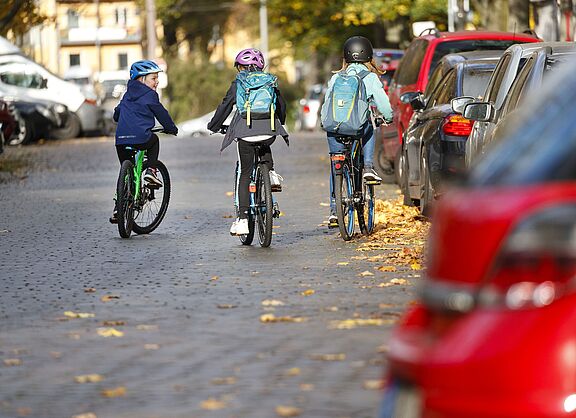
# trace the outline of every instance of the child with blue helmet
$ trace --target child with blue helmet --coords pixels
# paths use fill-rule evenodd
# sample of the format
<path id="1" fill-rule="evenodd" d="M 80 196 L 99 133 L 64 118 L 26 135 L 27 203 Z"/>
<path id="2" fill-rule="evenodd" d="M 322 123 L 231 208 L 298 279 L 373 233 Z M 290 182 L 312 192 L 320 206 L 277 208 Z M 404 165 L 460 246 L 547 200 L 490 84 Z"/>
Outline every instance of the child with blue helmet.
<path id="1" fill-rule="evenodd" d="M 146 150 L 148 159 L 152 164 L 158 160 L 159 150 L 159 140 L 157 135 L 151 131 L 155 124 L 155 118 L 163 126 L 166 133 L 176 135 L 179 131 L 168 112 L 160 102 L 158 94 L 156 90 L 159 84 L 158 73 L 163 71 L 155 62 L 148 60 L 141 60 L 133 63 L 130 69 L 130 79 L 127 84 L 127 89 L 121 101 L 114 110 L 113 118 L 118 124 L 116 130 L 115 141 L 117 153 L 120 163 L 131 158 L 131 152 L 125 148 L 129 147 L 138 150 Z M 144 181 L 161 188 L 163 183 L 158 179 L 155 169 L 150 168 L 145 172 Z M 115 207 L 110 222 L 117 223 L 117 212 Z"/>

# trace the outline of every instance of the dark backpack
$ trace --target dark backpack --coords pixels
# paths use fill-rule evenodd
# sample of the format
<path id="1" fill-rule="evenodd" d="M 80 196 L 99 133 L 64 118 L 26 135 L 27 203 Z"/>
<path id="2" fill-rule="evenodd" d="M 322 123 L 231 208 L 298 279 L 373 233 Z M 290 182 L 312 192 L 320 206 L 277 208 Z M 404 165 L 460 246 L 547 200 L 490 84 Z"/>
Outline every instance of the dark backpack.
<path id="1" fill-rule="evenodd" d="M 370 72 L 368 71 L 362 71 L 357 74 L 348 74 L 344 71 L 337 73 L 337 74 L 331 91 L 325 99 L 321 114 L 321 126 L 325 131 L 336 135 L 357 137 L 361 136 L 369 120 L 369 107 L 366 90 L 363 80 Z"/>
<path id="2" fill-rule="evenodd" d="M 236 77 L 237 84 L 236 95 L 236 107 L 242 118 L 246 119 L 248 125 L 250 125 L 252 119 L 266 119 L 270 118 L 272 129 L 274 129 L 277 77 L 271 74 L 260 71 L 248 72 L 250 71 L 240 71 Z"/>

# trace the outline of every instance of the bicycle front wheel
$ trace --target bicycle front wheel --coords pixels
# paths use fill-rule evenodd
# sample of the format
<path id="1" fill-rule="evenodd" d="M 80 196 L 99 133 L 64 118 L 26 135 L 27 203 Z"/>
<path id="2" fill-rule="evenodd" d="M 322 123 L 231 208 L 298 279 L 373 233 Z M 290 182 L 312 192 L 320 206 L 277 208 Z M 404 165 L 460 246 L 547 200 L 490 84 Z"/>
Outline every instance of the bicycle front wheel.
<path id="1" fill-rule="evenodd" d="M 374 229 L 375 223 L 375 204 L 374 185 L 367 185 L 363 180 L 363 200 L 358 210 L 358 221 L 360 229 L 363 234 L 368 235 L 372 233 Z"/>
<path id="2" fill-rule="evenodd" d="M 131 234 L 133 226 L 134 204 L 134 193 L 135 189 L 134 184 L 133 163 L 127 159 L 122 164 L 117 184 L 117 204 L 118 227 L 119 233 L 122 238 L 129 238 Z"/>
<path id="3" fill-rule="evenodd" d="M 354 232 L 354 205 L 352 180 L 348 165 L 344 165 L 341 174 L 337 174 L 334 179 L 334 186 L 336 206 L 336 213 L 338 220 L 338 224 L 341 236 L 345 241 L 349 241 L 352 237 Z"/>
<path id="4" fill-rule="evenodd" d="M 256 218 L 258 226 L 259 239 L 261 247 L 267 247 L 271 244 L 273 224 L 273 216 L 274 212 L 269 171 L 268 167 L 264 164 L 259 164 L 257 169 L 256 178 L 257 179 L 256 186 L 255 202 L 256 210 Z"/>
<path id="5" fill-rule="evenodd" d="M 165 165 L 162 162 L 158 161 L 154 163 L 145 162 L 143 166 L 142 177 L 140 183 L 140 195 L 135 205 L 133 230 L 138 234 L 148 234 L 155 230 L 161 223 L 167 211 L 171 192 L 171 184 L 169 174 Z M 163 185 L 159 187 L 155 185 L 148 184 L 143 180 L 143 176 L 147 168 L 155 168 L 157 171 L 157 176 Z"/>

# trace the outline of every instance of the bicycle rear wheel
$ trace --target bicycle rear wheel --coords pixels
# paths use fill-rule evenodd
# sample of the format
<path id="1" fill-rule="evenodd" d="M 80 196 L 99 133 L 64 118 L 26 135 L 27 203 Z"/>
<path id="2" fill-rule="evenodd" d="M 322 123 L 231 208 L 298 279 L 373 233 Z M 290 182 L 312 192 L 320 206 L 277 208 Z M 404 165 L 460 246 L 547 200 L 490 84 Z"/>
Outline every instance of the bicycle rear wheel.
<path id="1" fill-rule="evenodd" d="M 363 180 L 363 199 L 362 203 L 358 208 L 358 221 L 360 229 L 363 234 L 368 235 L 372 233 L 374 229 L 375 223 L 375 204 L 374 185 L 367 185 Z"/>
<path id="2" fill-rule="evenodd" d="M 273 204 L 269 170 L 266 164 L 259 164 L 257 168 L 256 177 L 256 191 L 255 196 L 256 216 L 258 227 L 260 245 L 263 247 L 268 247 L 271 243 L 274 211 Z"/>
<path id="3" fill-rule="evenodd" d="M 352 180 L 348 165 L 345 163 L 342 169 L 342 173 L 335 176 L 335 181 L 334 185 L 336 206 L 336 213 L 338 220 L 338 224 L 341 236 L 346 242 L 352 238 L 354 231 L 354 205 Z"/>
<path id="4" fill-rule="evenodd" d="M 239 235 L 239 239 L 243 245 L 251 245 L 253 241 L 255 229 L 255 222 L 253 214 L 249 212 L 248 219 L 249 233 L 245 235 Z M 237 161 L 236 166 L 234 185 L 234 201 L 235 215 L 237 220 L 239 217 L 238 197 L 237 192 L 238 180 L 239 174 L 238 170 L 239 164 Z"/>
<path id="5" fill-rule="evenodd" d="M 134 176 L 133 163 L 127 160 L 122 163 L 117 183 L 117 205 L 118 227 L 119 233 L 122 238 L 129 238 L 131 234 L 133 226 L 134 204 Z"/>
<path id="6" fill-rule="evenodd" d="M 171 192 L 171 184 L 169 174 L 167 168 L 162 162 L 158 161 L 153 164 L 146 161 L 143 166 L 141 182 L 140 183 L 140 195 L 138 200 L 135 205 L 133 230 L 138 234 L 148 234 L 155 230 L 161 223 L 167 211 Z M 147 168 L 155 168 L 157 171 L 157 177 L 163 183 L 162 187 L 148 185 L 142 178 Z"/>

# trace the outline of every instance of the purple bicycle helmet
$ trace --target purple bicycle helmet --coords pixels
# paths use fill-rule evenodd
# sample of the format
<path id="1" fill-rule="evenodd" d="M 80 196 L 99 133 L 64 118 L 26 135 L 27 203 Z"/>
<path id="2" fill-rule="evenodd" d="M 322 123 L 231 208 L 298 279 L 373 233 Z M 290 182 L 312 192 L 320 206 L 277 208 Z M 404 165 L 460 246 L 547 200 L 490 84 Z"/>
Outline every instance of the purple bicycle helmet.
<path id="1" fill-rule="evenodd" d="M 263 69 L 265 64 L 263 55 L 259 50 L 252 48 L 242 50 L 238 53 L 235 59 L 234 66 L 240 65 L 247 66 L 253 65 L 261 70 Z"/>

